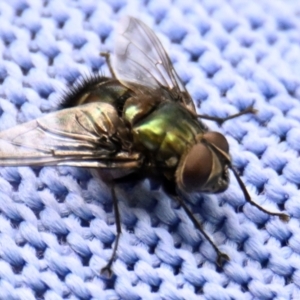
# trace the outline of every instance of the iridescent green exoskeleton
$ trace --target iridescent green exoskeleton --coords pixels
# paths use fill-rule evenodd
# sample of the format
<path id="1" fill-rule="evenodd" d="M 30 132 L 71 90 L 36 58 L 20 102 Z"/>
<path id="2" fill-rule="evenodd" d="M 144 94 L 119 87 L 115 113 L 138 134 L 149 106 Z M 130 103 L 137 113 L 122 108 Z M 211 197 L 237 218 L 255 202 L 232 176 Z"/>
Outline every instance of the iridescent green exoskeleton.
<path id="1" fill-rule="evenodd" d="M 107 62 L 112 74 L 112 78 L 97 76 L 86 78 L 65 94 L 61 110 L 36 120 L 31 121 L 0 133 L 0 166 L 43 165 L 62 165 L 97 168 L 101 177 L 112 187 L 112 194 L 116 219 L 117 234 L 111 258 L 102 271 L 111 272 L 111 267 L 116 255 L 121 229 L 117 200 L 114 191 L 114 184 L 119 180 L 130 180 L 132 174 L 139 178 L 150 177 L 159 178 L 167 192 L 180 203 L 197 228 L 207 239 L 217 253 L 217 260 L 220 265 L 223 259 L 229 259 L 227 255 L 222 253 L 205 232 L 182 198 L 180 193 L 203 192 L 216 193 L 224 191 L 228 186 L 230 168 L 235 176 L 245 196 L 246 200 L 264 212 L 288 220 L 287 214 L 270 212 L 252 201 L 243 183 L 231 164 L 228 141 L 221 133 L 209 131 L 199 118 L 213 119 L 220 122 L 253 111 L 250 107 L 242 112 L 224 119 L 202 116 L 197 114 L 192 100 L 184 85 L 178 76 L 169 58 L 157 37 L 145 24 L 134 18 L 126 18 L 121 25 L 115 48 L 113 67 L 107 54 Z"/>

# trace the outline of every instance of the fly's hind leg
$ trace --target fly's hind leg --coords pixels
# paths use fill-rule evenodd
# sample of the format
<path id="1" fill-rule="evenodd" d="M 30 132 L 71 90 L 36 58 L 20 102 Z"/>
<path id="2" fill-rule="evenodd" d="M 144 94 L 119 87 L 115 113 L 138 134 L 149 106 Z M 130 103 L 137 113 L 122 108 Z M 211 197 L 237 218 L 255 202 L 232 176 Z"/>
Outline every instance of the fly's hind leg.
<path id="1" fill-rule="evenodd" d="M 111 74 L 112 78 L 116 79 L 116 75 L 114 71 L 111 63 L 110 54 L 109 52 L 100 52 L 100 56 L 104 57 L 107 65 Z"/>
<path id="2" fill-rule="evenodd" d="M 222 118 L 205 115 L 197 115 L 197 117 L 204 119 L 215 121 L 221 124 L 226 121 L 232 119 L 233 119 L 242 115 L 250 113 L 252 114 L 256 114 L 257 112 L 258 111 L 251 106 L 250 106 L 240 112 L 229 116 L 227 117 Z"/>
<path id="3" fill-rule="evenodd" d="M 111 267 L 117 255 L 117 251 L 120 237 L 121 233 L 122 233 L 121 228 L 120 216 L 118 204 L 115 192 L 115 187 L 113 183 L 111 187 L 111 188 L 113 204 L 115 217 L 116 227 L 116 236 L 114 244 L 113 251 L 109 260 L 105 267 L 102 268 L 101 271 L 102 274 L 108 274 L 109 277 L 111 277 L 113 273 L 111 269 Z"/>

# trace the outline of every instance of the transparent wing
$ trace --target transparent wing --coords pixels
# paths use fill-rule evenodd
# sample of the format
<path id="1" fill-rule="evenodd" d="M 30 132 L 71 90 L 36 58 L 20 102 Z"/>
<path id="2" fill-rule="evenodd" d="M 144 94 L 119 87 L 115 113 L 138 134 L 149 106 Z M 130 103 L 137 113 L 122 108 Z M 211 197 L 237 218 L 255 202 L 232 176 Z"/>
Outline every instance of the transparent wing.
<path id="1" fill-rule="evenodd" d="M 139 155 L 136 153 L 129 153 L 125 150 L 122 151 L 122 132 L 123 124 L 116 111 L 111 105 L 104 103 L 95 103 L 97 102 L 62 110 L 24 124 L 19 125 L 10 129 L 0 132 L 0 166 L 66 165 L 71 166 L 113 168 L 132 166 L 133 167 L 139 162 Z"/>
<path id="2" fill-rule="evenodd" d="M 116 39 L 114 62 L 114 69 L 119 80 L 126 86 L 134 89 L 134 84 L 145 86 L 151 89 L 155 89 L 163 87 L 167 88 L 170 92 L 175 95 L 174 99 L 179 100 L 191 110 L 196 111 L 193 102 L 184 85 L 178 76 L 172 64 L 170 59 L 159 40 L 153 31 L 141 21 L 131 17 L 126 17 L 120 24 L 120 31 Z"/>

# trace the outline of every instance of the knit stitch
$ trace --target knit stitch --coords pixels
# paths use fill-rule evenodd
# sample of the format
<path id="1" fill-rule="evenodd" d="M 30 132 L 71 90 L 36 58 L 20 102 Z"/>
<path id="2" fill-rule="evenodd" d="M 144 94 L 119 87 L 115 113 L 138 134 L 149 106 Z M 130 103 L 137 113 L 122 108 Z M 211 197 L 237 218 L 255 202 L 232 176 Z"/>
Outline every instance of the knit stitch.
<path id="1" fill-rule="evenodd" d="M 33 0 L 0 1 L 0 131 L 42 116 L 57 108 L 62 94 L 79 78 L 96 71 L 109 75 L 104 59 L 98 55 L 102 51 L 113 51 L 115 26 L 123 15 L 131 15 L 137 17 L 153 29 L 163 43 L 179 75 L 193 98 L 199 114 L 224 117 L 242 110 L 252 104 L 259 112 L 255 115 L 245 115 L 219 125 L 211 121 L 204 121 L 211 129 L 223 133 L 228 140 L 233 163 L 238 170 L 253 200 L 272 211 L 286 211 L 292 218 L 287 224 L 277 218 L 266 215 L 245 201 L 244 196 L 233 176 L 228 190 L 219 195 L 190 194 L 190 208 L 219 248 L 231 258 L 222 269 L 215 264 L 216 254 L 210 245 L 195 228 L 183 210 L 179 207 L 158 187 L 153 187 L 148 180 L 131 187 L 117 187 L 116 191 L 121 215 L 122 231 L 117 258 L 113 266 L 114 276 L 110 279 L 99 273 L 111 255 L 116 232 L 110 189 L 88 170 L 72 167 L 36 167 L 0 168 L 0 299 L 120 299 L 124 300 L 145 299 L 186 300 L 201 299 L 300 299 L 300 194 L 298 188 L 300 181 L 300 38 L 300 5 L 295 1 L 193 0 L 153 0 L 147 1 L 105 0 L 51 1 Z"/>

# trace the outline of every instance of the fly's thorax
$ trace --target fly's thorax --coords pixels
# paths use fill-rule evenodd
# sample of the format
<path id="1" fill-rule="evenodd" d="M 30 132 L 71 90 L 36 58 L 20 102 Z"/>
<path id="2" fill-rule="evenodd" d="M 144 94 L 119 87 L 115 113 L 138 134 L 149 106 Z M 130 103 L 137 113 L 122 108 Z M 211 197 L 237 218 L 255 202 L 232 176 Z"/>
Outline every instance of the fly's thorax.
<path id="1" fill-rule="evenodd" d="M 172 102 L 162 102 L 144 118 L 140 119 L 137 123 L 133 125 L 132 130 L 134 145 L 140 150 L 146 152 L 157 165 L 168 168 L 175 168 L 179 162 L 180 158 L 188 146 L 194 144 L 197 136 L 198 135 L 203 133 L 203 128 L 196 118 L 180 104 Z"/>
<path id="2" fill-rule="evenodd" d="M 149 94 L 140 94 L 138 95 L 134 95 L 127 100 L 124 106 L 123 113 L 123 118 L 132 126 L 133 126 L 141 120 L 147 116 L 159 105 L 161 101 L 160 98 L 155 95 Z"/>
<path id="3" fill-rule="evenodd" d="M 221 134 L 217 132 L 207 132 L 198 137 L 198 142 L 186 149 L 186 151 L 182 156 L 176 171 L 176 183 L 180 189 L 186 192 L 209 192 L 216 193 L 224 191 L 228 187 L 229 179 L 228 169 L 230 165 L 229 146 L 225 137 Z"/>
<path id="4" fill-rule="evenodd" d="M 129 86 L 131 86 L 135 92 L 129 99 L 125 102 L 123 112 L 123 117 L 127 122 L 133 126 L 144 118 L 145 118 L 161 105 L 161 104 L 167 102 L 165 101 L 170 101 L 170 94 L 165 92 L 167 91 L 163 88 L 154 90 L 155 89 L 150 89 L 145 86 L 130 83 Z"/>

